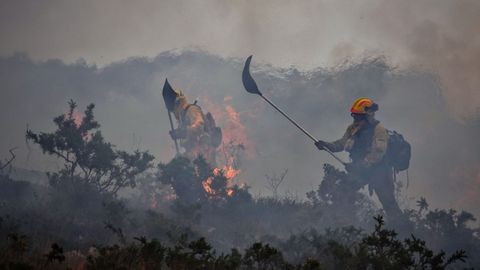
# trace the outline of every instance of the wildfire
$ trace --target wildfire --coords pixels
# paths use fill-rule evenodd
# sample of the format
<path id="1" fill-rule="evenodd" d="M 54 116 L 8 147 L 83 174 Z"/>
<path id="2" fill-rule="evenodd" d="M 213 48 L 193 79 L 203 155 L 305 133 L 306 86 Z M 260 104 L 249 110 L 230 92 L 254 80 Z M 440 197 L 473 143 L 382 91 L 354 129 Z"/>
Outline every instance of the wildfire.
<path id="1" fill-rule="evenodd" d="M 83 115 L 82 113 L 75 110 L 72 115 L 73 120 L 76 127 L 79 128 L 83 121 Z"/>
<path id="2" fill-rule="evenodd" d="M 70 119 L 73 120 L 74 123 L 76 128 L 79 129 L 83 122 L 84 115 L 83 113 L 76 110 L 74 110 L 72 114 Z M 92 138 L 92 134 L 89 133 L 84 136 L 83 139 L 85 142 L 89 142 Z M 66 118 L 68 118 L 70 117 L 68 112 L 66 113 L 65 114 Z"/>
<path id="3" fill-rule="evenodd" d="M 213 171 L 213 176 L 208 177 L 206 180 L 202 181 L 202 185 L 205 192 L 211 197 L 218 195 L 216 191 L 211 187 L 214 178 L 212 177 L 220 176 L 222 173 L 224 177 L 225 177 L 227 186 L 226 191 L 227 196 L 231 197 L 234 193 L 234 191 L 232 187 L 232 181 L 230 181 L 238 175 L 242 171 L 231 166 L 225 166 L 222 168 L 214 168 Z"/>
<path id="4" fill-rule="evenodd" d="M 242 157 L 252 158 L 254 157 L 255 145 L 253 141 L 249 140 L 247 129 L 242 122 L 241 113 L 235 110 L 231 103 L 232 97 L 227 95 L 223 100 L 223 104 L 216 104 L 206 98 L 202 98 L 202 102 L 204 109 L 212 114 L 218 126 L 222 127 L 222 143 L 218 150 L 217 160 L 221 166 L 213 169 L 213 176 L 209 177 L 202 182 L 203 189 L 207 193 L 209 197 L 214 197 L 220 195 L 212 186 L 214 178 L 222 174 L 226 180 L 226 187 L 225 191 L 227 196 L 231 197 L 234 193 L 233 185 L 233 179 L 237 177 L 241 172 L 239 166 Z"/>
<path id="5" fill-rule="evenodd" d="M 203 187 L 206 193 L 211 195 L 215 195 L 215 191 L 211 188 L 211 186 L 213 179 L 212 177 L 208 177 L 207 179 L 202 182 Z"/>
<path id="6" fill-rule="evenodd" d="M 224 176 L 228 179 L 226 180 L 230 180 L 236 177 L 241 171 L 240 169 L 235 169 L 234 167 L 230 166 L 224 166 L 222 170 L 224 174 Z"/>
<path id="7" fill-rule="evenodd" d="M 222 128 L 222 149 L 233 144 L 238 145 L 242 145 L 248 158 L 253 158 L 255 151 L 255 145 L 253 141 L 249 139 L 247 129 L 241 119 L 241 113 L 235 110 L 231 103 L 232 97 L 227 95 L 223 100 L 223 104 L 216 104 L 206 98 L 202 98 L 202 104 L 204 104 L 205 109 L 212 114 L 218 126 Z M 228 164 L 232 161 L 225 160 L 225 164 Z M 225 149 L 223 149 L 224 153 Z"/>

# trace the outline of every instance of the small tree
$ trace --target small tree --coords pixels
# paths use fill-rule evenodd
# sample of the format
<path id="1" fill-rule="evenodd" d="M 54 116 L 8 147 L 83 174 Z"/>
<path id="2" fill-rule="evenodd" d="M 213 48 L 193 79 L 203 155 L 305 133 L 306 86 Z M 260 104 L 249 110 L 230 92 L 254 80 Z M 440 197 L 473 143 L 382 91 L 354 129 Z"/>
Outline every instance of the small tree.
<path id="1" fill-rule="evenodd" d="M 287 173 L 288 173 L 288 169 L 285 169 L 278 177 L 277 174 L 270 175 L 266 174 L 265 176 L 267 181 L 267 185 L 266 186 L 272 193 L 273 198 L 276 200 L 278 199 L 278 189 L 279 187 L 283 182 L 285 178 Z"/>
<path id="2" fill-rule="evenodd" d="M 360 268 L 385 269 L 445 269 L 449 266 L 457 262 L 464 262 L 467 257 L 465 250 L 456 250 L 451 256 L 447 257 L 444 251 L 437 253 L 428 248 L 425 241 L 415 237 L 414 235 L 402 241 L 397 238 L 397 234 L 394 230 L 384 229 L 384 221 L 382 216 L 377 216 L 373 218 L 376 220 L 375 229 L 371 234 L 364 237 L 361 242 L 358 248 L 357 255 Z"/>
<path id="3" fill-rule="evenodd" d="M 110 193 L 115 195 L 119 189 L 129 186 L 134 187 L 136 183 L 136 176 L 152 167 L 151 163 L 154 157 L 147 152 L 136 151 L 132 154 L 119 150 L 115 150 L 113 145 L 105 140 L 98 129 L 100 125 L 94 118 L 93 110 L 94 104 L 88 105 L 83 116 L 79 116 L 76 103 L 70 99 L 68 112 L 54 118 L 54 122 L 57 127 L 56 131 L 52 133 L 41 132 L 37 134 L 30 130 L 26 131 L 26 139 L 40 145 L 43 152 L 64 160 L 64 168 L 57 172 L 48 174 L 51 184 L 55 185 L 68 180 L 87 184 L 92 186 L 102 193 Z"/>

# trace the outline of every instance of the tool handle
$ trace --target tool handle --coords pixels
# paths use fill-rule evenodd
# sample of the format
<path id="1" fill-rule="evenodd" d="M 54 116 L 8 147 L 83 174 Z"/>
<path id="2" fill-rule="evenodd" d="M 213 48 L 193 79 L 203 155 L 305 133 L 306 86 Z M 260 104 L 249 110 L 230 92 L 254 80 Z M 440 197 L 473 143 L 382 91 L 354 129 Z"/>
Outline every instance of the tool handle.
<path id="1" fill-rule="evenodd" d="M 314 137 L 312 135 L 299 125 L 285 113 L 278 107 L 272 102 L 262 94 L 259 94 L 262 98 L 279 112 L 306 135 L 312 140 L 315 142 L 319 141 Z M 330 150 L 328 148 L 324 147 L 324 150 L 328 153 L 343 165 L 345 166 L 347 164 L 342 160 Z"/>
<path id="2" fill-rule="evenodd" d="M 172 119 L 170 111 L 168 111 L 168 115 L 171 128 L 172 132 L 174 131 L 174 128 Z M 174 140 L 177 156 L 178 155 L 180 154 L 178 143 L 176 138 L 172 140 Z"/>

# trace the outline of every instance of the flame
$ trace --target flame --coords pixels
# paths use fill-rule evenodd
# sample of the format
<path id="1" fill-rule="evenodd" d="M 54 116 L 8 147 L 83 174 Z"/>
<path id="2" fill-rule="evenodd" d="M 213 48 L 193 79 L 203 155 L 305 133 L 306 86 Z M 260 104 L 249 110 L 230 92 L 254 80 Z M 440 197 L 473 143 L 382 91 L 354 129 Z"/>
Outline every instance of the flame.
<path id="1" fill-rule="evenodd" d="M 233 181 L 241 172 L 240 168 L 239 170 L 241 157 L 254 158 L 255 154 L 255 143 L 248 138 L 248 130 L 242 122 L 241 113 L 236 110 L 231 103 L 233 98 L 230 96 L 225 96 L 222 104 L 216 104 L 206 98 L 202 98 L 202 103 L 204 108 L 204 112 L 210 112 L 216 121 L 217 126 L 221 127 L 222 131 L 222 143 L 217 152 L 218 161 L 221 166 L 213 169 L 213 176 L 206 179 L 202 182 L 203 189 L 209 197 L 219 196 L 211 186 L 213 181 L 213 177 L 223 174 L 226 180 L 226 195 L 230 197 L 234 194 Z M 246 111 L 247 116 L 250 118 L 249 111 Z"/>
<path id="2" fill-rule="evenodd" d="M 211 186 L 213 179 L 212 177 L 208 177 L 206 180 L 202 181 L 202 184 L 203 188 L 208 195 L 214 196 L 216 193 L 211 187 Z"/>
<path id="3" fill-rule="evenodd" d="M 83 117 L 84 117 L 83 113 L 76 111 L 74 111 L 72 117 L 77 128 L 79 128 L 83 121 Z"/>
<path id="4" fill-rule="evenodd" d="M 80 128 L 80 127 L 83 122 L 84 115 L 83 113 L 76 110 L 74 110 L 72 114 L 71 119 L 74 123 L 76 128 Z M 85 142 L 89 142 L 92 138 L 92 134 L 88 133 L 83 138 L 83 139 Z M 70 117 L 69 116 L 69 112 L 65 113 L 66 118 Z"/>
<path id="5" fill-rule="evenodd" d="M 232 166 L 224 166 L 222 170 L 224 175 L 227 180 L 227 187 L 226 192 L 229 197 L 233 196 L 234 192 L 234 189 L 230 186 L 232 186 L 232 182 L 231 180 L 235 178 L 241 171 L 240 169 L 236 169 Z"/>
<path id="6" fill-rule="evenodd" d="M 233 98 L 230 95 L 223 98 L 223 104 L 216 104 L 213 102 L 206 98 L 202 98 L 202 104 L 204 104 L 205 110 L 212 114 L 218 126 L 222 128 L 222 148 L 226 147 L 233 144 L 238 145 L 242 145 L 245 149 L 248 158 L 254 158 L 255 154 L 255 144 L 248 136 L 248 130 L 242 122 L 241 113 L 236 110 L 231 103 Z M 230 162 L 226 160 L 223 162 L 227 164 Z M 220 148 L 219 151 L 223 151 Z"/>
<path id="7" fill-rule="evenodd" d="M 213 176 L 208 177 L 208 178 L 201 182 L 204 190 L 210 198 L 212 198 L 218 195 L 216 191 L 211 187 L 213 180 L 213 177 L 221 175 L 222 173 L 226 180 L 227 189 L 226 187 L 226 195 L 230 197 L 234 195 L 234 190 L 231 185 L 233 185 L 231 180 L 235 178 L 235 177 L 242 171 L 231 166 L 225 166 L 222 168 L 214 168 L 213 171 Z"/>
<path id="8" fill-rule="evenodd" d="M 224 166 L 222 170 L 224 175 L 227 179 L 227 180 L 231 180 L 237 176 L 241 171 L 240 169 L 236 169 L 232 166 Z"/>

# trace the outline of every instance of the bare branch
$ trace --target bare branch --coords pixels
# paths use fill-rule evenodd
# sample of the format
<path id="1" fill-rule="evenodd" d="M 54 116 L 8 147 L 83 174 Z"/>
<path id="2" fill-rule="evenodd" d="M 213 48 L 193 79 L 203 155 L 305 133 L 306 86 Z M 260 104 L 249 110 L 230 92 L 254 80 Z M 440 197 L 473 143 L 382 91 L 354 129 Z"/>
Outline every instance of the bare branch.
<path id="1" fill-rule="evenodd" d="M 17 149 L 19 147 L 13 147 L 15 148 L 11 148 L 9 151 L 11 155 L 10 161 L 9 159 L 5 164 L 0 167 L 0 170 L 2 170 L 11 164 L 11 163 L 16 157 L 13 151 Z"/>
<path id="2" fill-rule="evenodd" d="M 278 190 L 279 186 L 283 183 L 288 172 L 288 168 L 287 167 L 278 177 L 275 173 L 272 175 L 265 175 L 265 176 L 267 180 L 267 188 L 272 191 L 273 197 L 276 199 L 278 196 Z"/>

